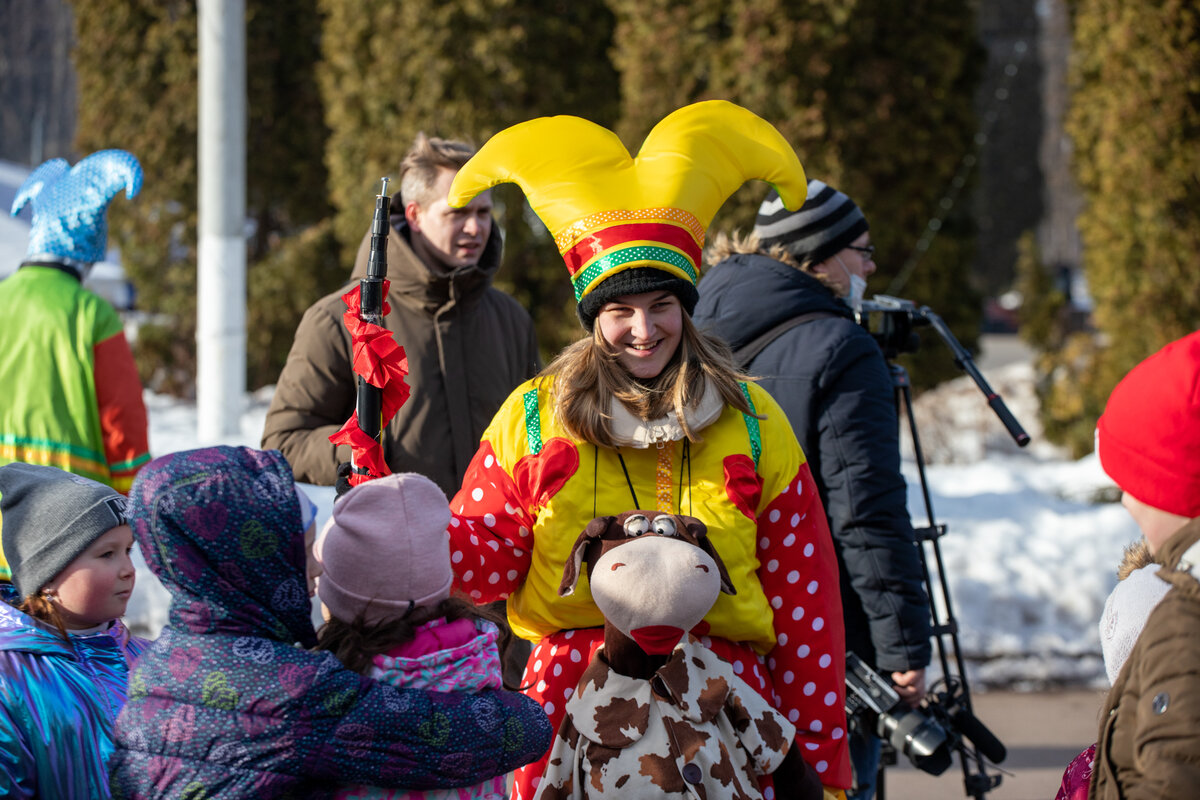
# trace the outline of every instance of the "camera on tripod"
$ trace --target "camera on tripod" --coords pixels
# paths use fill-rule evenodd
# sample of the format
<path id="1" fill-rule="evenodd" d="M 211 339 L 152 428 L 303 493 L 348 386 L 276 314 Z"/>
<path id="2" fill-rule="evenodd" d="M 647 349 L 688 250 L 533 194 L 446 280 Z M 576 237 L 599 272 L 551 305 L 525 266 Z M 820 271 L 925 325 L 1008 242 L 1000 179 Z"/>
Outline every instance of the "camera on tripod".
<path id="1" fill-rule="evenodd" d="M 928 523 L 914 528 L 915 542 L 921 559 L 936 651 L 943 676 L 927 694 L 918 710 L 903 704 L 889 681 L 852 653 L 848 655 L 846 677 L 846 712 L 859 726 L 883 739 L 885 746 L 876 783 L 876 798 L 884 800 L 884 766 L 894 764 L 901 753 L 919 769 L 937 776 L 949 769 L 953 754 L 958 752 L 966 795 L 981 800 L 1000 783 L 1001 775 L 988 773 L 989 763 L 1001 763 L 1007 754 L 1003 743 L 974 715 L 945 568 L 938 541 L 946 532 L 946 525 L 936 523 L 916 421 L 912 409 L 911 384 L 906 370 L 894 360 L 902 353 L 916 352 L 919 342 L 914 327 L 930 326 L 952 351 L 955 364 L 973 380 L 1018 446 L 1026 446 L 1031 439 L 976 367 L 972 356 L 938 315 L 927 306 L 885 295 L 877 295 L 855 310 L 857 322 L 873 336 L 889 363 L 898 415 L 907 420 Z M 925 552 L 928 547 L 933 557 L 933 570 Z"/>
<path id="2" fill-rule="evenodd" d="M 874 338 L 887 359 L 891 360 L 904 353 L 914 353 L 919 349 L 920 338 L 913 328 L 930 324 L 930 320 L 921 313 L 921 308 L 912 301 L 884 295 L 875 295 L 871 300 L 862 302 L 856 313 L 857 320 Z M 873 327 L 871 313 L 877 314 Z"/>

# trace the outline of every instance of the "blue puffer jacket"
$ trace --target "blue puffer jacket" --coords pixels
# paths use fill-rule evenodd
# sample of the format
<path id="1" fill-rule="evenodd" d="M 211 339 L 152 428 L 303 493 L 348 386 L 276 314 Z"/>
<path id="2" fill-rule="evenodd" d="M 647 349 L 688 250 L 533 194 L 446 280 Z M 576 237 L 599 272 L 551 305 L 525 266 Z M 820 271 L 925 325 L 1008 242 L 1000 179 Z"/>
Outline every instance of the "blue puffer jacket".
<path id="1" fill-rule="evenodd" d="M 38 626 L 30 617 L 5 602 L 0 602 L 0 796 L 14 798 L 59 798 L 85 800 L 110 797 L 106 763 L 113 750 L 113 728 L 124 701 L 130 664 L 147 646 L 146 640 L 131 636 L 119 620 L 106 631 L 63 638 Z"/>
<path id="2" fill-rule="evenodd" d="M 850 309 L 819 281 L 806 273 L 763 255 L 739 253 L 712 267 L 699 284 L 700 300 L 693 316 L 697 326 L 724 339 L 735 351 L 786 320 L 812 311 L 826 314 L 795 326 L 768 344 L 749 365 L 749 370 L 784 409 L 812 468 L 838 553 L 847 648 L 885 671 L 903 671 L 927 666 L 931 653 L 930 613 L 906 503 L 906 484 L 900 472 L 897 418 L 891 377 L 881 352 L 870 334 L 854 322 Z"/>
<path id="3" fill-rule="evenodd" d="M 491 691 L 469 694 L 396 689 L 348 671 L 331 653 L 300 649 L 316 643 L 305 584 L 305 555 L 300 513 L 290 469 L 279 452 L 221 447 L 179 453 L 154 460 L 139 472 L 131 493 L 131 524 L 148 564 L 172 595 L 168 626 L 139 662 L 130 682 L 129 700 L 117 723 L 117 749 L 112 761 L 113 795 L 124 798 L 260 798 L 329 796 L 336 784 L 354 783 L 424 789 L 468 785 L 535 760 L 547 749 L 553 732 L 539 704 L 518 693 Z"/>

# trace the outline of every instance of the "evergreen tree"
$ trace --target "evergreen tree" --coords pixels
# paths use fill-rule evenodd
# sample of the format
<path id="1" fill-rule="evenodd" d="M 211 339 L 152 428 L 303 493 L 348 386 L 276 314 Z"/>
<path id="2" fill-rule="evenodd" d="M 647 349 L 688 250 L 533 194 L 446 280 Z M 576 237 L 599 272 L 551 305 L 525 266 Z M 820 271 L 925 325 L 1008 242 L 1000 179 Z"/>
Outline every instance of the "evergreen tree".
<path id="1" fill-rule="evenodd" d="M 78 84 L 77 148 L 84 153 L 110 147 L 124 148 L 138 157 L 146 174 L 142 191 L 132 203 L 114 203 L 109 212 L 110 243 L 119 247 L 125 272 L 136 288 L 138 308 L 169 320 L 165 325 L 143 324 L 134 345 L 143 381 L 155 389 L 185 391 L 190 387 L 194 368 L 197 167 L 196 7 L 187 0 L 75 0 L 75 60 Z"/>
<path id="2" fill-rule="evenodd" d="M 1200 290 L 1194 265 L 1200 246 L 1200 99 L 1195 76 L 1200 75 L 1200 13 L 1194 3 L 1178 0 L 1148 5 L 1127 0 L 1074 0 L 1073 12 L 1073 94 L 1066 124 L 1074 143 L 1076 174 L 1085 195 L 1086 209 L 1078 220 L 1085 249 L 1085 272 L 1094 304 L 1093 321 L 1098 333 L 1070 335 L 1060 349 L 1047 351 L 1043 371 L 1047 389 L 1043 412 L 1048 433 L 1081 454 L 1091 449 L 1094 424 L 1116 382 L 1138 362 L 1168 342 L 1200 328 Z"/>
<path id="3" fill-rule="evenodd" d="M 801 4 L 778 0 L 703 0 L 682 6 L 666 0 L 609 0 L 618 21 L 613 61 L 622 72 L 622 137 L 634 148 L 653 124 L 676 107 L 703 99 L 724 98 L 745 106 L 774 124 L 794 146 L 810 177 L 821 178 L 852 196 L 868 216 L 879 255 L 878 274 L 870 280 L 872 291 L 883 291 L 914 252 L 931 218 L 939 217 L 937 235 L 899 291 L 940 313 L 966 346 L 975 344 L 980 313 L 978 295 L 969 283 L 968 264 L 973 244 L 971 228 L 961 203 L 947 217 L 938 206 L 972 148 L 976 128 L 972 98 L 979 79 L 982 52 L 976 41 L 974 6 L 951 0 L 923 0 L 911 5 L 876 0 L 815 0 Z M 744 187 L 721 211 L 709 232 L 751 227 L 764 190 L 761 184 Z M 923 386 L 956 373 L 947 351 L 939 343 L 929 342 L 911 362 L 914 380 Z"/>
<path id="4" fill-rule="evenodd" d="M 450 0 L 438 3 L 397 3 L 387 0 L 319 0 L 325 21 L 320 79 L 330 132 L 325 158 L 330 170 L 331 199 L 337 210 L 335 229 L 348 274 L 354 254 L 369 226 L 375 188 L 380 175 L 398 176 L 399 162 L 418 132 L 480 144 L 500 129 L 541 115 L 574 114 L 610 126 L 616 118 L 618 84 L 607 56 L 613 25 L 612 15 L 597 0 Z M 493 192 L 498 220 L 505 234 L 504 266 L 496 282 L 535 314 L 544 355 L 579 335 L 567 273 L 549 235 L 532 214 L 518 189 L 506 185 Z"/>
<path id="5" fill-rule="evenodd" d="M 123 267 L 137 289 L 137 307 L 152 316 L 141 326 L 134 346 L 143 380 L 153 388 L 185 394 L 192 390 L 195 369 L 197 222 L 197 10 L 195 0 L 74 0 L 76 41 L 74 55 L 79 85 L 78 149 L 84 153 L 107 147 L 124 147 L 140 159 L 146 176 L 142 192 L 133 203 L 115 203 L 109 215 L 111 239 L 121 250 Z M 342 279 L 330 236 L 308 233 L 303 239 L 318 249 L 304 253 L 287 241 L 329 214 L 322 151 L 325 132 L 312 70 L 317 60 L 319 21 L 313 0 L 280 5 L 261 0 L 247 0 L 247 65 L 248 109 L 247 213 L 253 231 L 248 243 L 248 339 L 254 343 L 248 353 L 249 382 L 252 387 L 275 381 L 303 308 Z"/>

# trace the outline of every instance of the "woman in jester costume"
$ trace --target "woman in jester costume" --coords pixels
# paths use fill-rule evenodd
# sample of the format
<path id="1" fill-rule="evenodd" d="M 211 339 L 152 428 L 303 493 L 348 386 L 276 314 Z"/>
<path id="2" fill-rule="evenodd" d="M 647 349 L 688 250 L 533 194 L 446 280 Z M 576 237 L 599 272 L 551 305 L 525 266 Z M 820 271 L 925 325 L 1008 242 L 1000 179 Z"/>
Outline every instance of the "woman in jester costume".
<path id="1" fill-rule="evenodd" d="M 804 455 L 782 410 L 769 395 L 737 371 L 726 347 L 696 330 L 691 321 L 705 229 L 723 202 L 748 178 L 773 183 L 788 208 L 798 208 L 806 198 L 806 176 L 795 154 L 777 130 L 753 113 L 722 100 L 685 106 L 659 122 L 633 159 L 614 134 L 583 119 L 565 116 L 536 119 L 499 132 L 462 168 L 451 187 L 449 203 L 457 207 L 499 182 L 516 182 L 551 231 L 570 272 L 586 337 L 565 349 L 541 375 L 515 389 L 487 429 L 452 506 L 451 544 L 457 587 L 480 603 L 504 598 L 514 632 L 535 643 L 522 680 L 557 726 L 593 650 L 603 641 L 603 617 L 591 599 L 585 576 L 571 596 L 559 597 L 559 581 L 575 540 L 594 517 L 641 508 L 682 513 L 703 520 L 729 571 L 736 595 L 723 595 L 694 633 L 797 725 L 796 744 L 829 789 L 850 784 L 844 717 L 844 645 L 836 560 L 827 523 Z M 513 798 L 532 798 L 545 761 L 518 771 Z M 647 651 L 664 645 L 655 635 L 677 642 L 679 634 L 646 630 L 639 642 Z"/>

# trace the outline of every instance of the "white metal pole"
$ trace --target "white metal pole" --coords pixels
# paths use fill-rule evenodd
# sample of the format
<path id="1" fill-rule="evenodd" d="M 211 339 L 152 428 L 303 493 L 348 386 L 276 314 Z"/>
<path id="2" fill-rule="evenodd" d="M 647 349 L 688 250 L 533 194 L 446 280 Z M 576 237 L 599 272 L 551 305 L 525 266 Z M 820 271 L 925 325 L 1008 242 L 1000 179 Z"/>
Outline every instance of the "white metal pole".
<path id="1" fill-rule="evenodd" d="M 246 250 L 245 231 L 246 119 L 245 0 L 199 0 L 199 136 L 198 149 L 199 185 L 199 235 L 197 337 L 197 379 L 198 441 L 207 444 L 238 441 L 245 394 L 246 334 Z"/>

